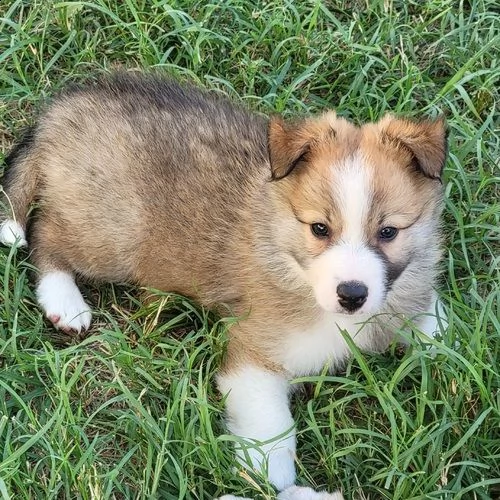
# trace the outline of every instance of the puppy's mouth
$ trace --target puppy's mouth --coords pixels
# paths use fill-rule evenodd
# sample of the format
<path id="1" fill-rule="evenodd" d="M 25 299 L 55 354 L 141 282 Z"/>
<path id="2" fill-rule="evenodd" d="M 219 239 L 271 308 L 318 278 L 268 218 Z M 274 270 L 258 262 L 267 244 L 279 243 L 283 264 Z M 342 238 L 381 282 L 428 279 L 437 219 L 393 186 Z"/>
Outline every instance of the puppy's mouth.
<path id="1" fill-rule="evenodd" d="M 377 312 L 370 308 L 369 310 L 363 308 L 355 311 L 351 311 L 341 308 L 336 308 L 336 309 L 332 311 L 336 314 L 348 317 L 358 317 L 356 316 L 363 317 L 367 315 L 374 314 Z"/>
<path id="2" fill-rule="evenodd" d="M 347 316 L 360 316 L 367 313 L 364 313 L 366 312 L 360 310 L 356 311 L 350 311 L 345 309 L 341 309 L 337 312 L 340 314 Z"/>

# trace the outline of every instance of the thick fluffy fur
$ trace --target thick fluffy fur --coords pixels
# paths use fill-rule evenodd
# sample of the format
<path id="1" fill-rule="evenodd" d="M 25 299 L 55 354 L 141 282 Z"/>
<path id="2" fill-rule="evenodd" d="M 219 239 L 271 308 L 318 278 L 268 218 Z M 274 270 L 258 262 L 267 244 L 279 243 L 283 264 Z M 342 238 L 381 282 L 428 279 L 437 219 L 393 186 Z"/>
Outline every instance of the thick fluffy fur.
<path id="1" fill-rule="evenodd" d="M 166 79 L 120 74 L 85 87 L 69 89 L 54 99 L 27 138 L 9 155 L 5 205 L 14 211 L 0 229 L 2 242 L 23 244 L 29 204 L 38 201 L 27 236 L 34 264 L 39 268 L 38 298 L 49 319 L 59 328 L 78 331 L 90 325 L 90 311 L 74 282 L 75 274 L 100 281 L 127 281 L 196 298 L 204 306 L 228 305 L 241 320 L 231 328 L 227 358 L 218 378 L 219 387 L 227 396 L 228 426 L 236 434 L 259 445 L 237 450 L 241 461 L 266 470 L 270 479 L 280 490 L 294 484 L 295 432 L 288 404 L 288 379 L 319 371 L 327 364 L 333 369 L 350 354 L 340 330 L 346 329 L 362 349 L 383 350 L 392 339 L 395 329 L 411 318 L 431 333 L 436 324 L 425 316 L 434 312 L 433 282 L 439 255 L 439 220 L 442 198 L 440 178 L 446 155 L 445 127 L 442 120 L 415 122 L 390 116 L 359 128 L 331 112 L 293 122 L 252 114 L 212 94 Z M 340 299 L 340 286 L 347 283 L 366 288 L 367 295 L 349 310 Z M 384 238 L 380 232 L 386 227 L 400 230 L 394 238 Z M 319 227 L 325 234 L 313 234 Z"/>

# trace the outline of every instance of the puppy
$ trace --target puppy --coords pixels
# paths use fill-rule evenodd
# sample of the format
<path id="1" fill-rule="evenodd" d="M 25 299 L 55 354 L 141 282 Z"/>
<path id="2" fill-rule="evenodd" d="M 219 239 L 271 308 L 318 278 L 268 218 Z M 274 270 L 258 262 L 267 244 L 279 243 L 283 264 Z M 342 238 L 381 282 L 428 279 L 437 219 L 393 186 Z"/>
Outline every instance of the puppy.
<path id="1" fill-rule="evenodd" d="M 7 158 L 4 205 L 10 213 L 3 217 L 0 238 L 4 244 L 30 245 L 31 258 L 38 271 L 37 298 L 48 319 L 59 329 L 78 332 L 90 327 L 91 310 L 75 284 L 75 276 L 101 281 L 126 281 L 194 298 L 205 307 L 229 306 L 239 321 L 230 328 L 226 360 L 218 376 L 218 386 L 227 399 L 227 426 L 242 439 L 236 450 L 240 463 L 266 474 L 279 491 L 294 485 L 295 429 L 289 406 L 289 379 L 338 367 L 350 354 L 342 331 L 347 331 L 359 348 L 373 352 L 385 349 L 397 330 L 410 319 L 428 335 L 436 329 L 434 282 L 440 251 L 439 223 L 443 194 L 440 180 L 446 157 L 446 133 L 443 119 L 416 122 L 387 115 L 377 122 L 358 127 L 330 111 L 315 117 L 286 121 L 277 115 L 269 118 L 247 111 L 219 97 L 193 87 L 157 77 L 117 74 L 91 85 L 70 88 L 58 95 L 41 115 L 36 125 Z M 36 208 L 25 233 L 30 204 L 36 200 Z"/>

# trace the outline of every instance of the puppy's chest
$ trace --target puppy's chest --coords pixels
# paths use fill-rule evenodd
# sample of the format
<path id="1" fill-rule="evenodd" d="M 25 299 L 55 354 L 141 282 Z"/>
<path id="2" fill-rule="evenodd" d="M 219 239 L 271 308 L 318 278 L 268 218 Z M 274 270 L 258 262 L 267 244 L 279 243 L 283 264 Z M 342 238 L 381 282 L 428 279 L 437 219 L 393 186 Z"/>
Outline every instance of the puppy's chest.
<path id="1" fill-rule="evenodd" d="M 305 328 L 292 328 L 285 334 L 277 356 L 279 361 L 292 377 L 320 373 L 326 365 L 329 370 L 333 370 L 343 362 L 350 354 L 350 350 L 340 330 L 346 330 L 360 348 L 366 348 L 371 334 L 369 325 L 364 325 L 366 319 L 359 316 L 350 316 L 339 314 L 326 313 Z"/>

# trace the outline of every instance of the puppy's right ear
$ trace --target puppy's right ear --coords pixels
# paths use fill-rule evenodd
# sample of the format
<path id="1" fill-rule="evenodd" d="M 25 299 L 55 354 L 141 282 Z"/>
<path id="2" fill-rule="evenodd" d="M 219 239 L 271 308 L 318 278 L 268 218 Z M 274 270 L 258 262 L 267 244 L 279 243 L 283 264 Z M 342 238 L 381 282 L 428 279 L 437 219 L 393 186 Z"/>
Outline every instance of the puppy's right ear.
<path id="1" fill-rule="evenodd" d="M 290 174 L 302 160 L 303 162 L 310 150 L 310 144 L 311 138 L 303 122 L 287 123 L 279 116 L 273 116 L 270 120 L 268 130 L 268 145 L 271 168 L 271 172 L 272 180 L 279 180 L 284 178 Z"/>
<path id="2" fill-rule="evenodd" d="M 414 163 L 418 170 L 428 178 L 440 180 L 441 179 L 447 156 L 447 137 L 448 133 L 444 116 L 433 120 L 414 121 L 407 119 L 397 118 L 389 114 L 383 117 L 378 123 L 382 136 L 382 141 L 394 147 L 408 151 L 414 156 Z"/>

